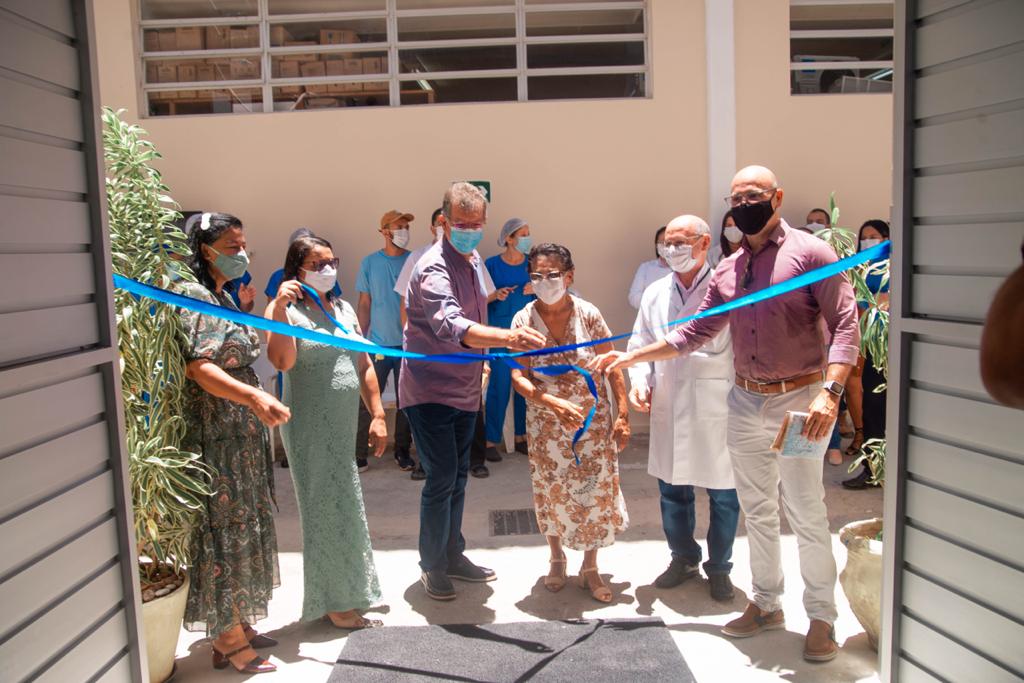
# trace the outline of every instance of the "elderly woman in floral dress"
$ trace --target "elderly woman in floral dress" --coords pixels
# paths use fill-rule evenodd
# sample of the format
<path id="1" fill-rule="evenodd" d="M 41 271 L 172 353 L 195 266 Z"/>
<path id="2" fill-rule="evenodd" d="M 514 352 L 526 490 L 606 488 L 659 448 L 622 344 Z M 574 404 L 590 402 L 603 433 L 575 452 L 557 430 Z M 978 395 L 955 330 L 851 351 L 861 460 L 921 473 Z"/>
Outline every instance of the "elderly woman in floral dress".
<path id="1" fill-rule="evenodd" d="M 566 558 L 562 546 L 585 552 L 578 583 L 599 602 L 609 603 L 613 594 L 603 582 L 597 566 L 597 549 L 611 545 L 629 523 L 619 479 L 617 452 L 626 446 L 630 432 L 625 381 L 620 372 L 608 376 L 617 411 L 614 419 L 605 382 L 599 381 L 597 411 L 587 432 L 576 445 L 577 465 L 571 441 L 594 402 L 584 378 L 575 372 L 549 377 L 529 370 L 512 370 L 514 389 L 527 399 L 527 433 L 533 490 L 539 528 L 546 537 L 551 551 L 550 570 L 543 583 L 552 592 L 560 590 L 566 583 Z M 530 326 L 547 336 L 547 348 L 581 343 L 610 336 L 610 332 L 597 307 L 567 292 L 575 273 L 570 251 L 561 245 L 541 244 L 529 251 L 529 274 L 537 299 L 526 305 L 513 319 L 512 328 Z M 529 368 L 565 364 L 583 366 L 593 357 L 612 348 L 611 342 L 547 355 L 519 359 Z"/>

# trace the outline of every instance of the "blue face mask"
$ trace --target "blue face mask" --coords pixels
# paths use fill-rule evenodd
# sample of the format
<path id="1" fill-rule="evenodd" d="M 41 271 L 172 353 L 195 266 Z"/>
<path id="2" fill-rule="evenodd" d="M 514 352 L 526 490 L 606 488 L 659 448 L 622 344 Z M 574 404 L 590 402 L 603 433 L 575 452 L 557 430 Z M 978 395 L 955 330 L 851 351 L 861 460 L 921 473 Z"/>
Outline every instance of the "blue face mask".
<path id="1" fill-rule="evenodd" d="M 222 254 L 215 249 L 209 247 L 217 256 L 213 263 L 219 271 L 229 280 L 233 280 L 242 276 L 247 270 L 249 263 L 249 259 L 244 250 L 235 255 Z"/>
<path id="2" fill-rule="evenodd" d="M 450 244 L 460 253 L 464 255 L 470 255 L 483 238 L 483 229 L 463 229 L 451 227 Z"/>
<path id="3" fill-rule="evenodd" d="M 532 240 L 531 236 L 528 235 L 519 237 L 515 246 L 518 251 L 524 254 L 528 254 L 532 245 Z"/>

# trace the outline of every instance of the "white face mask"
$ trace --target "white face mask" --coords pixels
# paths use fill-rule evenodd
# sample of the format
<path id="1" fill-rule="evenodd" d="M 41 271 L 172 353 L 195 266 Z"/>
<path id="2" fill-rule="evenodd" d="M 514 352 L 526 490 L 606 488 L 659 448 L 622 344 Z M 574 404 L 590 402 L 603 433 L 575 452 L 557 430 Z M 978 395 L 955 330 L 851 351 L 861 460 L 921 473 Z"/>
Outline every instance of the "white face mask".
<path id="1" fill-rule="evenodd" d="M 433 236 L 433 240 L 436 242 L 443 237 L 444 233 L 443 227 L 439 225 L 431 227 L 432 232 Z"/>
<path id="2" fill-rule="evenodd" d="M 860 242 L 860 250 L 863 251 L 882 243 L 882 240 L 878 239 L 861 239 Z"/>
<path id="3" fill-rule="evenodd" d="M 408 228 L 404 228 L 402 229 L 393 229 L 391 232 L 391 240 L 394 245 L 399 248 L 404 248 L 409 243 L 410 237 L 410 232 Z"/>
<path id="4" fill-rule="evenodd" d="M 743 234 L 739 228 L 735 226 L 726 226 L 723 230 L 725 236 L 728 241 L 734 243 L 738 243 L 741 241 Z"/>
<path id="5" fill-rule="evenodd" d="M 337 281 L 337 271 L 335 268 L 328 266 L 319 271 L 310 271 L 302 268 L 305 275 L 305 284 L 320 292 L 328 292 L 332 290 Z"/>
<path id="6" fill-rule="evenodd" d="M 672 270 L 677 273 L 685 273 L 694 269 L 698 264 L 698 260 L 693 257 L 693 247 L 690 245 L 666 246 L 664 258 Z"/>
<path id="7" fill-rule="evenodd" d="M 664 243 L 656 243 L 656 252 L 659 257 L 664 259 L 666 255 L 666 247 Z"/>
<path id="8" fill-rule="evenodd" d="M 825 229 L 827 226 L 824 224 L 816 222 L 806 224 L 805 228 L 810 231 L 815 232 Z"/>
<path id="9" fill-rule="evenodd" d="M 539 282 L 533 283 L 534 292 L 538 298 L 547 305 L 553 305 L 562 299 L 566 292 L 567 287 L 564 276 L 556 280 L 545 279 Z"/>

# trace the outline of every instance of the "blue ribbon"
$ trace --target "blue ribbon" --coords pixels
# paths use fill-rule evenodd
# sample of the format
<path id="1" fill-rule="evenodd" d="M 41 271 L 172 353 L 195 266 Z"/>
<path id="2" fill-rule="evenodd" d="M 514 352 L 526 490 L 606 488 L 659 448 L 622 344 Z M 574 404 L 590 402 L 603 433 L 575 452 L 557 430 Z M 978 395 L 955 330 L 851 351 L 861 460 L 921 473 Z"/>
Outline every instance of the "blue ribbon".
<path id="1" fill-rule="evenodd" d="M 304 289 L 344 336 L 340 337 L 249 314 L 145 284 L 114 273 L 113 280 L 115 286 L 138 296 L 278 334 L 309 340 L 351 351 L 423 361 L 462 364 L 486 361 L 499 361 L 515 369 L 528 370 L 516 358 L 550 355 L 627 339 L 632 336 L 633 332 L 580 343 L 522 352 L 435 354 L 431 355 L 380 346 L 352 332 L 329 314 L 315 291 L 303 284 Z M 886 241 L 866 250 L 707 310 L 666 323 L 661 328 L 669 328 L 695 320 L 719 315 L 738 308 L 771 299 L 826 279 L 873 260 L 888 258 L 891 242 Z M 596 384 L 590 372 L 576 365 L 552 365 L 532 368 L 533 372 L 554 377 L 574 370 L 584 378 L 595 401 L 581 427 L 575 434 L 572 445 L 577 464 L 576 445 L 590 425 L 595 414 L 598 398 Z"/>

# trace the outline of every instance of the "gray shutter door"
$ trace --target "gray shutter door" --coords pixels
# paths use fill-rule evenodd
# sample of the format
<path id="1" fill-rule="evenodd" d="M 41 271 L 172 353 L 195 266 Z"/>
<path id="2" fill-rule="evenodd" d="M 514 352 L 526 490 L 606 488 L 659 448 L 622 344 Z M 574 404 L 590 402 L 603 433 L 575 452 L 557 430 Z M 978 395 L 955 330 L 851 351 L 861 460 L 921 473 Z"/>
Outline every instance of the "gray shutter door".
<path id="1" fill-rule="evenodd" d="M 142 681 L 134 555 L 121 435 L 119 379 L 112 316 L 109 243 L 106 234 L 93 41 L 91 2 L 65 0 L 0 0 L 0 365 L 0 681 Z"/>
<path id="2" fill-rule="evenodd" d="M 890 459 L 886 493 L 886 601 L 883 619 L 882 667 L 884 679 L 905 681 L 999 682 L 1024 679 L 1024 413 L 996 404 L 981 384 L 978 352 L 982 325 L 995 290 L 1020 263 L 1024 223 L 1024 6 L 1021 0 L 910 0 L 898 4 L 898 86 L 896 140 L 892 324 L 888 430 Z"/>

